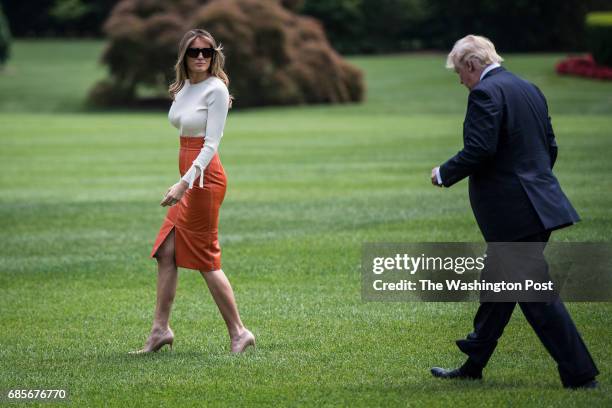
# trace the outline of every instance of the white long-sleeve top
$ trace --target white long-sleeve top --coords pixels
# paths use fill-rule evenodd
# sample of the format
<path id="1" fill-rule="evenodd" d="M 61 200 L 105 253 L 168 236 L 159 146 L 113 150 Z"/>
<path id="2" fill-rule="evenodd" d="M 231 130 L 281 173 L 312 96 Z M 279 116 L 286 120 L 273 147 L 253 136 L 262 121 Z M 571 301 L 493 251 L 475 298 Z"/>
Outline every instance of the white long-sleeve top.
<path id="1" fill-rule="evenodd" d="M 225 84 L 217 77 L 211 76 L 205 80 L 192 85 L 187 78 L 184 85 L 176 95 L 169 111 L 168 117 L 172 125 L 179 130 L 179 136 L 204 137 L 204 145 L 191 166 L 181 179 L 187 182 L 192 189 L 196 176 L 196 168 L 200 168 L 200 174 L 204 175 L 204 171 L 217 151 L 224 130 L 229 104 L 229 93 Z M 199 187 L 203 187 L 203 175 L 200 179 Z"/>

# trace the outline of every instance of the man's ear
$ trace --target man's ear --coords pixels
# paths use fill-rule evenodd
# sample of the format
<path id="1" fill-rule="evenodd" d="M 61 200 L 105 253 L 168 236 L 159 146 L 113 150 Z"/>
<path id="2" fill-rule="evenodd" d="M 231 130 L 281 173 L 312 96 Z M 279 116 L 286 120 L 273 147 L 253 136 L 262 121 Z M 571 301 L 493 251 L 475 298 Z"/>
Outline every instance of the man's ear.
<path id="1" fill-rule="evenodd" d="M 466 61 L 466 66 L 469 72 L 473 72 L 474 70 L 474 66 L 472 61 L 471 60 L 467 60 L 469 61 Z"/>

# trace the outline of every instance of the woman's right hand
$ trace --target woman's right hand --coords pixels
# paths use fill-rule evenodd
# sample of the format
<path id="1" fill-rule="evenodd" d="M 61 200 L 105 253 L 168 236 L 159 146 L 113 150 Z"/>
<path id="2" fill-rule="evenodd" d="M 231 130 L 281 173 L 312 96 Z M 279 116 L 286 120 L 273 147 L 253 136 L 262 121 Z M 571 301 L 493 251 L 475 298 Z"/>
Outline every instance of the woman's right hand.
<path id="1" fill-rule="evenodd" d="M 163 199 L 160 203 L 162 207 L 168 206 L 172 206 L 179 202 L 182 197 L 187 189 L 189 184 L 182 180 L 170 187 L 167 191 Z"/>

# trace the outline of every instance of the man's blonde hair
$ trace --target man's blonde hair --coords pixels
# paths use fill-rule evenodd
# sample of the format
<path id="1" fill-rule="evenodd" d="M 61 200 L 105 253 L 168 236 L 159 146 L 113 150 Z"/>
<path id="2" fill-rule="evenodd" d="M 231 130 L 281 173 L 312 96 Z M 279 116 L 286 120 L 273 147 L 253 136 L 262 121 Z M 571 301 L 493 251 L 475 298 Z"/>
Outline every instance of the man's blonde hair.
<path id="1" fill-rule="evenodd" d="M 456 67 L 465 65 L 470 60 L 474 63 L 478 64 L 483 67 L 495 63 L 501 63 L 504 59 L 498 55 L 492 42 L 486 37 L 474 35 L 467 35 L 456 42 L 448 55 L 446 63 L 446 68 L 452 69 Z"/>

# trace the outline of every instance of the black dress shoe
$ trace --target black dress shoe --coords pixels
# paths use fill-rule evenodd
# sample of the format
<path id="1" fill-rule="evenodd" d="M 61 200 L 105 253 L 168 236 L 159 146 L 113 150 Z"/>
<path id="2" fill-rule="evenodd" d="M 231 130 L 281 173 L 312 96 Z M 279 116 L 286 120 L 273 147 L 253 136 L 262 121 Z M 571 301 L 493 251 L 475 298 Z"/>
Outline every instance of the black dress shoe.
<path id="1" fill-rule="evenodd" d="M 478 379 L 482 379 L 482 373 L 472 373 L 466 372 L 460 368 L 455 369 L 451 370 L 447 370 L 443 368 L 437 367 L 432 367 L 431 372 L 434 377 L 452 379 L 468 379 L 473 380 Z"/>
<path id="2" fill-rule="evenodd" d="M 575 389 L 594 389 L 598 387 L 598 383 L 595 379 L 591 379 L 580 385 L 574 386 L 570 386 L 566 388 Z"/>

